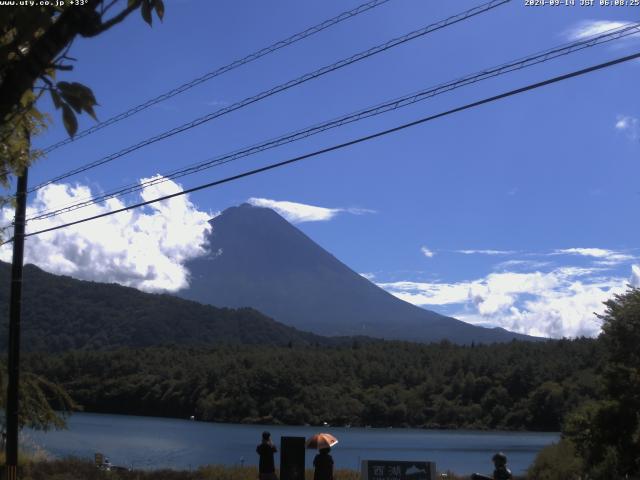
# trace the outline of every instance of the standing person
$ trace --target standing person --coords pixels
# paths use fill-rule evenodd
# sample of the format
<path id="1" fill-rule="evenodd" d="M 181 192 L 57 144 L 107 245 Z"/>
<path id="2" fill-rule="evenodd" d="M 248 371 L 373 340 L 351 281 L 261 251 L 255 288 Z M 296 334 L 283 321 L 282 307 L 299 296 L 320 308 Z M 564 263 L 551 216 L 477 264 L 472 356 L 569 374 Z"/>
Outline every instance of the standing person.
<path id="1" fill-rule="evenodd" d="M 500 452 L 495 454 L 492 458 L 495 467 L 492 478 L 481 474 L 474 473 L 471 477 L 472 480 L 512 480 L 512 475 L 511 471 L 507 467 L 507 456 Z"/>
<path id="2" fill-rule="evenodd" d="M 259 456 L 259 480 L 278 480 L 275 471 L 274 455 L 277 451 L 276 446 L 272 443 L 269 431 L 264 431 L 262 434 L 262 442 L 255 448 Z"/>
<path id="3" fill-rule="evenodd" d="M 511 471 L 507 467 L 507 456 L 500 452 L 495 454 L 492 459 L 494 463 L 495 469 L 493 475 L 495 480 L 509 480 L 513 479 Z"/>
<path id="4" fill-rule="evenodd" d="M 329 446 L 325 448 L 321 448 L 318 453 L 315 457 L 313 463 L 315 469 L 314 472 L 314 480 L 333 480 L 333 469 L 334 463 L 332 457 L 329 452 L 332 450 Z"/>

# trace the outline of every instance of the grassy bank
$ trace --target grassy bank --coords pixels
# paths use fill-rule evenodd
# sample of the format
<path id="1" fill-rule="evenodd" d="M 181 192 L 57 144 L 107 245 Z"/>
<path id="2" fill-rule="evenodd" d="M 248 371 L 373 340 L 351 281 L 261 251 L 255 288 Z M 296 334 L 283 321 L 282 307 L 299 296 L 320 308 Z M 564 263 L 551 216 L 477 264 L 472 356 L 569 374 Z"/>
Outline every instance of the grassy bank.
<path id="1" fill-rule="evenodd" d="M 38 460 L 26 459 L 20 462 L 19 471 L 19 479 L 24 480 L 256 480 L 258 476 L 257 467 L 253 466 L 241 467 L 230 467 L 218 465 L 205 466 L 191 471 L 169 470 L 158 470 L 146 471 L 142 470 L 124 471 L 104 471 L 97 469 L 93 462 L 83 459 L 67 458 L 60 460 Z M 359 480 L 359 472 L 351 470 L 337 470 L 335 477 L 340 480 Z M 307 480 L 313 480 L 313 470 L 307 470 L 305 476 Z"/>
<path id="2" fill-rule="evenodd" d="M 257 467 L 253 466 L 239 467 L 230 467 L 218 465 L 205 466 L 191 471 L 169 470 L 158 470 L 146 471 L 142 470 L 124 471 L 104 471 L 97 469 L 93 462 L 83 459 L 68 458 L 60 460 L 24 459 L 19 466 L 19 479 L 24 480 L 257 480 L 258 476 Z M 360 472 L 354 470 L 340 469 L 335 472 L 335 480 L 360 480 Z M 446 480 L 465 480 L 469 477 L 457 476 L 449 473 Z M 313 470 L 307 470 L 305 474 L 306 480 L 313 480 Z"/>

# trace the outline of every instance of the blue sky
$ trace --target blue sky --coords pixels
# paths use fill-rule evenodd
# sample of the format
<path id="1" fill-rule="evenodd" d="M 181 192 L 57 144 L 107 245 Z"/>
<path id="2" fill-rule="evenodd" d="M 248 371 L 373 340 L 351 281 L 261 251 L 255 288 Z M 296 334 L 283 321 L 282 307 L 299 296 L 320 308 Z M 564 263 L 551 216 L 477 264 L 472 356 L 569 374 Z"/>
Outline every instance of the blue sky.
<path id="1" fill-rule="evenodd" d="M 276 209 L 343 262 L 402 299 L 481 325 L 497 325 L 523 332 L 556 337 L 597 334 L 599 327 L 593 314 L 609 296 L 640 280 L 638 205 L 640 201 L 640 109 L 638 90 L 640 62 L 635 61 L 468 111 L 298 164 L 195 194 L 167 205 L 28 240 L 27 259 L 46 269 L 83 278 L 117 282 L 152 291 L 181 289 L 189 279 L 181 263 L 202 253 L 209 215 L 246 201 Z M 521 57 L 618 24 L 638 21 L 638 7 L 529 7 L 515 0 L 504 6 L 398 47 L 245 108 L 41 191 L 30 203 L 31 212 L 150 177 L 479 70 Z M 223 1 L 167 0 L 165 21 L 148 28 L 136 14 L 101 37 L 77 41 L 69 54 L 77 59 L 74 72 L 60 76 L 90 85 L 100 104 L 96 114 L 103 119 L 359 4 L 355 1 Z M 315 69 L 479 4 L 471 1 L 439 2 L 392 0 L 386 4 L 200 86 L 118 124 L 52 152 L 32 168 L 29 182 L 35 184 Z M 533 82 L 640 50 L 640 38 L 632 37 L 448 93 L 405 109 L 354 124 L 189 177 L 145 190 L 145 197 L 192 186 L 409 121 Z M 49 130 L 33 142 L 44 147 L 66 136 L 56 111 Z M 104 211 L 140 200 L 136 195 L 82 212 Z M 91 118 L 81 118 L 81 129 L 93 125 Z M 42 100 L 42 109 L 52 111 L 48 98 Z"/>

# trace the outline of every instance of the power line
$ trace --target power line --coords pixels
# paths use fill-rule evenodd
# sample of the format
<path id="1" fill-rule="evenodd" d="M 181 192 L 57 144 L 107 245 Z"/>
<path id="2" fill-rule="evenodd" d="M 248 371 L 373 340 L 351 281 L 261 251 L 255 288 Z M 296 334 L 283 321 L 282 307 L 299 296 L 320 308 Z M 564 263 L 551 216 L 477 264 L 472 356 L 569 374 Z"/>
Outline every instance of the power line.
<path id="1" fill-rule="evenodd" d="M 165 174 L 160 177 L 153 178 L 141 183 L 131 184 L 103 194 L 65 205 L 55 209 L 41 210 L 27 220 L 31 221 L 45 219 L 92 205 L 111 198 L 119 197 L 174 179 L 189 175 L 243 158 L 335 128 L 397 109 L 402 108 L 455 89 L 514 71 L 529 67 L 597 45 L 636 34 L 640 32 L 640 22 L 619 27 L 581 41 L 574 42 L 549 49 L 462 77 L 458 79 L 403 96 L 372 107 L 342 116 L 327 122 L 293 132 L 237 151 L 212 158 Z"/>
<path id="2" fill-rule="evenodd" d="M 437 119 L 535 89 L 616 65 L 625 62 L 640 58 L 640 52 L 606 62 L 525 86 L 436 114 L 432 115 L 395 127 L 339 144 L 279 162 L 194 187 L 175 193 L 163 196 L 108 212 L 88 217 L 56 226 L 28 233 L 23 236 L 27 237 L 42 234 L 116 214 L 180 196 L 185 195 L 267 171 L 361 143 Z M 11 242 L 13 238 L 3 243 L 4 244 Z"/>
<path id="3" fill-rule="evenodd" d="M 440 21 L 391 40 L 312 72 L 299 77 L 223 108 L 145 140 L 95 161 L 62 174 L 38 185 L 30 189 L 28 193 L 32 193 L 48 185 L 112 161 L 139 149 L 201 125 L 214 119 L 306 82 L 397 46 L 493 9 L 510 2 L 512 0 L 493 0 Z"/>
<path id="4" fill-rule="evenodd" d="M 372 0 L 324 21 L 307 29 L 243 57 L 207 73 L 193 80 L 148 100 L 145 102 L 107 119 L 91 127 L 76 133 L 76 135 L 57 142 L 43 149 L 43 153 L 47 154 L 78 139 L 89 135 L 132 116 L 148 108 L 171 98 L 212 79 L 279 50 L 322 31 L 335 25 L 386 3 L 391 0 Z"/>

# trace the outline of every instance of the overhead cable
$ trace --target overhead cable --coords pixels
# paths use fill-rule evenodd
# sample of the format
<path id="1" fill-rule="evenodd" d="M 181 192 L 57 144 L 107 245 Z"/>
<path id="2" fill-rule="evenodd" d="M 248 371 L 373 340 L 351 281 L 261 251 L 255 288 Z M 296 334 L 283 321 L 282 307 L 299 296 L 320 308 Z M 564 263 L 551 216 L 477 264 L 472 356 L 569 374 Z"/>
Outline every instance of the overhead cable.
<path id="1" fill-rule="evenodd" d="M 298 162 L 330 152 L 335 151 L 397 132 L 415 126 L 463 111 L 522 93 L 610 67 L 625 62 L 640 58 L 640 52 L 558 76 L 509 91 L 436 114 L 432 115 L 388 129 L 354 139 L 350 141 L 328 147 L 309 153 L 251 170 L 222 179 L 203 184 L 178 192 L 117 209 L 112 211 L 83 218 L 78 220 L 47 228 L 27 233 L 23 236 L 28 237 L 50 232 L 135 209 L 166 200 L 234 181 Z M 12 238 L 2 244 L 12 242 Z"/>
<path id="2" fill-rule="evenodd" d="M 314 71 L 306 74 L 223 108 L 142 141 L 112 154 L 64 173 L 31 188 L 27 193 L 32 193 L 50 184 L 105 164 L 147 146 L 201 125 L 214 119 L 306 82 L 342 68 L 405 43 L 488 11 L 510 2 L 512 0 L 493 0 L 440 21 L 391 40 Z"/>
<path id="3" fill-rule="evenodd" d="M 43 154 L 47 154 L 63 146 L 121 121 L 145 110 L 150 107 L 160 103 L 189 90 L 203 83 L 279 50 L 322 31 L 339 23 L 386 3 L 391 0 L 372 0 L 324 21 L 307 29 L 243 57 L 170 90 L 88 128 L 77 133 L 73 137 L 69 137 L 42 149 Z"/>
<path id="4" fill-rule="evenodd" d="M 148 179 L 143 182 L 128 185 L 91 197 L 55 208 L 40 211 L 29 217 L 28 221 L 40 220 L 79 209 L 113 198 L 121 197 L 148 187 L 193 174 L 280 146 L 297 141 L 322 132 L 411 105 L 450 91 L 491 78 L 546 62 L 553 59 L 571 54 L 600 44 L 640 33 L 640 22 L 619 27 L 589 38 L 549 49 L 471 74 L 413 93 L 309 127 L 292 132 L 249 147 L 215 157 Z"/>

